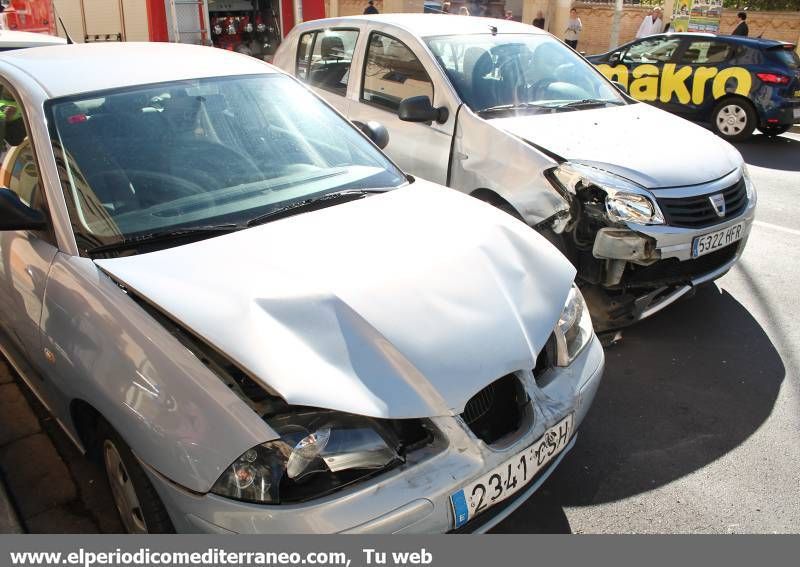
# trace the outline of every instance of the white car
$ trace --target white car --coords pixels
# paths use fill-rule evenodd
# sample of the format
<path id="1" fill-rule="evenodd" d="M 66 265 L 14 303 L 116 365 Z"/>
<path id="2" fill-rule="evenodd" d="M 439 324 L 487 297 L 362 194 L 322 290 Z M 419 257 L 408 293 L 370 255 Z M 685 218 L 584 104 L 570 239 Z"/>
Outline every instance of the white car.
<path id="1" fill-rule="evenodd" d="M 570 265 L 550 244 L 523 224 L 471 198 L 404 174 L 357 129 L 294 79 L 264 62 L 220 49 L 179 44 L 113 43 L 26 49 L 0 55 L 0 135 L 0 349 L 76 443 L 102 462 L 124 525 L 130 532 L 421 533 L 488 530 L 535 491 L 569 450 L 600 382 L 604 357 Z"/>
<path id="2" fill-rule="evenodd" d="M 590 63 L 551 35 L 537 28 L 504 20 L 428 14 L 392 14 L 309 21 L 294 28 L 276 54 L 274 63 L 297 76 L 354 122 L 378 121 L 388 128 L 391 141 L 384 151 L 407 171 L 482 199 L 521 219 L 549 238 L 576 265 L 597 329 L 621 327 L 652 314 L 693 290 L 694 286 L 721 276 L 737 261 L 745 245 L 755 212 L 756 195 L 740 155 L 731 145 L 698 126 L 630 98 L 599 73 Z"/>

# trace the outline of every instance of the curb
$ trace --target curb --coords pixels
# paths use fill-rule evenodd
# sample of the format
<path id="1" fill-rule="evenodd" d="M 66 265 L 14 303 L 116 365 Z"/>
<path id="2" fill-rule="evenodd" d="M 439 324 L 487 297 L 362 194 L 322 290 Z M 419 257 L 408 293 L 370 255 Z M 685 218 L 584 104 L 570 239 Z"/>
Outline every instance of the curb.
<path id="1" fill-rule="evenodd" d="M 5 534 L 20 534 L 25 533 L 14 508 L 9 498 L 4 484 L 0 480 L 0 533 Z"/>

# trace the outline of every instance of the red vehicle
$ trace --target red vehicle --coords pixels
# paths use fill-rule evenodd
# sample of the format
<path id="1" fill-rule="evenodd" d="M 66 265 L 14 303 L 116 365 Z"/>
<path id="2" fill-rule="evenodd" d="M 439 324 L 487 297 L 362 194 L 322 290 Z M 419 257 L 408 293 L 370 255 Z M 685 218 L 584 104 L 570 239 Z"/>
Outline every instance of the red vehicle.
<path id="1" fill-rule="evenodd" d="M 0 27 L 11 30 L 43 33 L 56 35 L 56 23 L 52 0 L 10 0 L 0 16 Z"/>
<path id="2" fill-rule="evenodd" d="M 171 0 L 148 0 L 148 15 L 151 41 L 175 41 L 191 43 L 212 44 L 217 47 L 250 55 L 263 59 L 270 60 L 281 40 L 297 22 L 325 17 L 324 0 L 200 0 L 196 3 L 178 2 Z"/>

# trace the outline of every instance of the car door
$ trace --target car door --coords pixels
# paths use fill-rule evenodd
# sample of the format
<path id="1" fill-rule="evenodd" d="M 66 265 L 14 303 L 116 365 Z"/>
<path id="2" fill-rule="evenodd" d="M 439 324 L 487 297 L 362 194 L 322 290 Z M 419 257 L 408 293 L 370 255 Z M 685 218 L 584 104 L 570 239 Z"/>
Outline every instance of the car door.
<path id="1" fill-rule="evenodd" d="M 50 266 L 57 252 L 54 236 L 49 229 L 44 231 L 22 230 L 0 232 L 0 325 L 5 339 L 10 341 L 37 369 L 41 369 L 43 360 L 40 337 L 40 320 L 42 312 L 42 302 Z M 34 148 L 28 133 L 24 109 L 10 86 L 3 84 L 0 88 L 0 128 L 2 132 L 0 143 L 0 185 L 12 191 L 24 204 L 48 214 L 47 206 Z"/>
<path id="2" fill-rule="evenodd" d="M 628 84 L 628 92 L 634 98 L 641 101 L 650 103 L 663 108 L 665 104 L 661 98 L 662 75 L 667 65 L 674 64 L 674 58 L 681 44 L 680 38 L 667 36 L 651 36 L 640 40 L 629 45 L 620 56 L 620 62 L 627 67 L 629 73 Z"/>
<path id="3" fill-rule="evenodd" d="M 295 76 L 308 85 L 318 94 L 338 110 L 346 115 L 349 109 L 348 88 L 350 82 L 352 62 L 360 31 L 356 28 L 333 28 L 314 30 L 302 33 L 298 39 L 295 66 Z"/>
<path id="4" fill-rule="evenodd" d="M 388 146 L 384 150 L 400 167 L 411 173 L 440 184 L 446 184 L 455 113 L 455 106 L 448 96 L 440 75 L 426 50 L 415 41 L 402 40 L 384 31 L 373 30 L 362 44 L 362 59 L 358 89 L 348 115 L 351 120 L 360 122 L 377 121 L 388 129 L 390 137 Z M 442 123 L 415 123 L 401 121 L 398 116 L 398 108 L 402 100 L 415 96 L 428 96 L 435 107 L 444 106 L 448 109 L 448 118 Z"/>
<path id="5" fill-rule="evenodd" d="M 688 89 L 691 96 L 688 102 L 679 105 L 676 101 L 671 101 L 669 109 L 690 119 L 704 119 L 708 117 L 716 103 L 713 91 L 714 78 L 718 75 L 721 70 L 728 67 L 737 50 L 735 44 L 707 38 L 685 39 L 686 46 L 680 54 L 679 65 L 691 67 L 691 73 L 687 82 Z"/>

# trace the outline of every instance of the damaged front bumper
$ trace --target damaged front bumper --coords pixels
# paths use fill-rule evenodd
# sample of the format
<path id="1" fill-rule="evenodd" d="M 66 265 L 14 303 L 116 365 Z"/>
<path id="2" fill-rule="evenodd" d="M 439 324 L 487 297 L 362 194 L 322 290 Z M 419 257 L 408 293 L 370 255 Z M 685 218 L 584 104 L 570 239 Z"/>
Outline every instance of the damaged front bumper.
<path id="1" fill-rule="evenodd" d="M 630 222 L 626 228 L 605 228 L 598 231 L 592 252 L 594 258 L 605 263 L 600 288 L 584 293 L 592 309 L 593 319 L 597 330 L 605 330 L 630 324 L 655 314 L 694 290 L 698 285 L 715 280 L 725 274 L 739 259 L 746 245 L 755 215 L 756 199 L 753 190 L 744 207 L 734 215 L 716 224 L 694 227 L 664 225 L 637 225 Z M 666 200 L 707 198 L 726 187 L 744 181 L 738 171 L 710 184 L 689 188 L 656 190 L 652 192 L 658 203 Z M 700 256 L 693 255 L 693 244 L 697 238 L 722 231 L 741 224 L 740 239 Z"/>
<path id="2" fill-rule="evenodd" d="M 540 438 L 546 430 L 571 413 L 574 417 L 574 432 L 578 428 L 593 400 L 602 375 L 605 358 L 598 339 L 594 336 L 569 367 L 552 367 L 535 377 L 529 370 L 516 373 L 528 393 L 532 419 L 527 420 L 520 429 L 500 443 L 488 445 L 477 438 L 459 416 L 438 417 L 431 420 L 442 435 L 433 446 L 409 454 L 407 463 L 373 479 L 307 503 L 287 505 L 259 505 L 236 501 L 210 494 L 197 494 L 184 489 L 145 466 L 151 480 L 162 499 L 178 532 L 231 533 L 439 533 L 454 531 L 455 524 L 450 495 L 520 452 Z M 525 501 L 545 480 L 573 445 L 576 437 L 574 433 L 567 446 L 521 490 L 464 525 L 458 531 L 484 532 L 490 529 Z"/>

